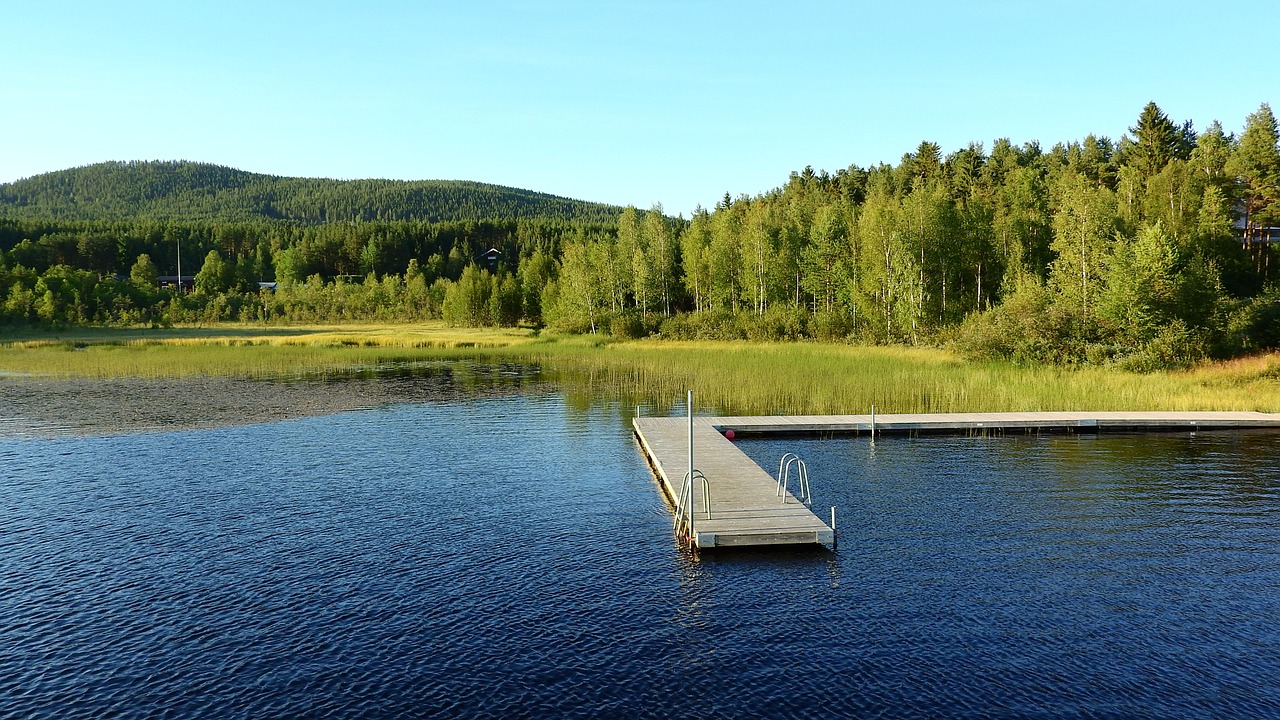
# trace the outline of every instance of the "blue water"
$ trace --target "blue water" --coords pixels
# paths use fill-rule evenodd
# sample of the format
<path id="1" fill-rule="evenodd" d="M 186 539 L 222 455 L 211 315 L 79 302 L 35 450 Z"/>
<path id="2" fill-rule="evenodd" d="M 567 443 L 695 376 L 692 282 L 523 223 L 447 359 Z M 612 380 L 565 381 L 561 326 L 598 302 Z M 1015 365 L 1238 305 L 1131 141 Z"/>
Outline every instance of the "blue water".
<path id="1" fill-rule="evenodd" d="M 839 507 L 840 547 L 802 551 L 688 554 L 672 538 L 669 512 L 619 410 L 604 403 L 582 409 L 545 390 L 519 395 L 403 405 L 286 422 L 211 430 L 38 440 L 0 439 L 0 718 L 765 717 L 1259 717 L 1280 715 L 1280 439 L 1261 433 L 1053 437 L 751 441 L 740 445 L 768 468 L 783 452 L 796 451 L 809 463 L 816 507 Z"/>

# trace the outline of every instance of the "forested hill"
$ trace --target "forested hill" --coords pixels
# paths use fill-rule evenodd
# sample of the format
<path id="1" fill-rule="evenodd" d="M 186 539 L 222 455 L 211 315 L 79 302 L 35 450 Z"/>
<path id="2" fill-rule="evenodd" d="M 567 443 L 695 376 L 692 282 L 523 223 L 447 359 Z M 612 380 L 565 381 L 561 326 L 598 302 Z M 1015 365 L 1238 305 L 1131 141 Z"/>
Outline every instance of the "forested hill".
<path id="1" fill-rule="evenodd" d="M 350 221 L 415 221 L 438 222 L 495 219 L 519 220 L 536 218 L 613 223 L 621 208 L 513 188 L 466 181 L 339 180 L 283 177 L 253 173 L 217 165 L 191 162 L 108 162 L 48 173 L 0 185 L 0 216 L 31 219 L 94 220 L 150 219 L 156 220 L 237 222 L 263 220 L 282 220 L 305 224 Z"/>

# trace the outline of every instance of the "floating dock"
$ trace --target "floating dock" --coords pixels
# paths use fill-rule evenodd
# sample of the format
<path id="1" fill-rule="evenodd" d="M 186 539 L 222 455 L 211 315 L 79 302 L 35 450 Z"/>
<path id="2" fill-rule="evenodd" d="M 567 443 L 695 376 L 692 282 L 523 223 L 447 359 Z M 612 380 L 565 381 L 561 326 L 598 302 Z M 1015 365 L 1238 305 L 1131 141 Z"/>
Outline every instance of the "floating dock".
<path id="1" fill-rule="evenodd" d="M 1069 433 L 1183 431 L 1260 428 L 1280 429 L 1280 414 L 1249 412 L 1013 412 L 983 413 L 729 417 L 695 417 L 691 420 L 679 417 L 633 419 L 634 432 L 667 496 L 676 504 L 684 492 L 690 499 L 689 542 L 699 548 L 800 544 L 835 544 L 835 531 L 790 492 L 777 495 L 778 480 L 739 450 L 726 435 L 825 435 L 936 434 L 995 435 L 1064 432 Z M 690 492 L 684 487 L 691 439 L 694 446 L 695 467 L 706 479 L 705 485 L 695 481 Z"/>

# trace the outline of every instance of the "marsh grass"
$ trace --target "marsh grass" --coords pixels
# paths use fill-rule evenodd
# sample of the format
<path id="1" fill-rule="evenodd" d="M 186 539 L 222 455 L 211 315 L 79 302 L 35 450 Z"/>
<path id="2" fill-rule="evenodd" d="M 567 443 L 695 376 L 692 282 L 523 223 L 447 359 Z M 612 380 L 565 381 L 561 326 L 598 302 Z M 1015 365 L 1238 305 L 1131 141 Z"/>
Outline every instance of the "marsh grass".
<path id="1" fill-rule="evenodd" d="M 453 330 L 438 324 L 293 327 L 233 326 L 210 328 L 135 329 L 121 330 L 87 329 L 41 335 L 31 334 L 0 344 L 0 373 L 65 377 L 154 377 L 229 376 L 256 377 L 320 373 L 423 360 L 470 358 L 489 349 L 510 347 L 534 340 L 532 331 L 511 329 Z"/>
<path id="2" fill-rule="evenodd" d="M 296 327 L 236 326 L 155 330 L 91 330 L 27 336 L 0 343 L 0 373 L 88 377 L 284 376 L 343 372 L 426 361 L 472 359 L 484 361 L 537 363 L 575 401 L 609 400 L 664 415 L 693 387 L 702 411 L 730 414 L 823 414 L 868 412 L 873 404 L 882 413 L 986 411 L 1109 410 L 1241 410 L 1280 411 L 1280 356 L 1273 354 L 1205 366 L 1186 372 L 1139 374 L 1104 368 L 1023 367 L 999 363 L 975 363 L 938 349 L 836 346 L 814 343 L 682 342 L 649 340 L 612 343 L 598 337 L 540 336 L 529 330 L 459 330 L 437 324 Z"/>
<path id="3" fill-rule="evenodd" d="M 551 366 L 569 388 L 592 388 L 663 415 L 671 410 L 668 404 L 682 397 L 684 388 L 696 388 L 700 404 L 710 412 L 730 414 L 835 414 L 869 412 L 873 404 L 880 413 L 1087 410 L 1280 410 L 1280 356 L 1261 357 L 1248 366 L 1209 366 L 1190 372 L 1139 374 L 1103 368 L 1022 367 L 996 363 L 972 363 L 937 349 L 854 347 L 813 344 L 660 343 L 639 342 L 608 345 L 591 352 L 558 351 Z"/>

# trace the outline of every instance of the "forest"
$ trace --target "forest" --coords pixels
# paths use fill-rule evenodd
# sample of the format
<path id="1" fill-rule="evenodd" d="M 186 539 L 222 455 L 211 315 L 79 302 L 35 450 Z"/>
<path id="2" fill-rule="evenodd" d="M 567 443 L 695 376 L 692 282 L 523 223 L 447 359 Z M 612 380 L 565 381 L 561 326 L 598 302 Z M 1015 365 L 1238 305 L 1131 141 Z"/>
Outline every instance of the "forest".
<path id="1" fill-rule="evenodd" d="M 949 345 L 972 357 L 1029 362 L 1112 364 L 1136 370 L 1176 367 L 1280 346 L 1280 291 L 1272 233 L 1280 233 L 1280 155 L 1275 116 L 1265 102 L 1233 133 L 1214 121 L 1199 131 L 1148 103 L 1118 142 L 1096 134 L 1045 149 L 1037 142 L 976 144 L 948 153 L 926 140 L 894 165 L 794 172 L 781 187 L 757 196 L 729 196 L 687 218 L 666 216 L 661 208 L 516 215 L 496 204 L 490 217 L 447 216 L 420 197 L 412 214 L 384 194 L 376 207 L 347 206 L 336 218 L 313 210 L 248 215 L 238 206 L 201 205 L 209 216 L 152 210 L 120 214 L 124 205 L 81 206 L 70 189 L 75 179 L 28 178 L 28 190 L 0 187 L 0 197 L 43 198 L 0 205 L 0 322 L 12 324 L 161 324 L 228 321 L 294 322 L 441 318 L 454 325 L 530 325 L 564 332 L 663 337 Z M 140 180 L 93 196 L 140 198 Z M 192 287 L 160 286 L 164 276 L 178 275 L 179 252 Z M 157 208 L 199 204 L 171 192 Z"/>
<path id="2" fill-rule="evenodd" d="M 538 218 L 608 222 L 621 208 L 507 187 L 464 181 L 341 180 L 281 177 L 252 173 L 212 164 L 188 162 L 105 162 L 44 174 L 0 186 L 0 212 L 7 216 L 43 220 L 122 220 L 145 219 L 186 222 L 246 222 L 272 220 L 303 224 L 378 221 L 461 221 L 499 218 L 514 220 Z"/>

